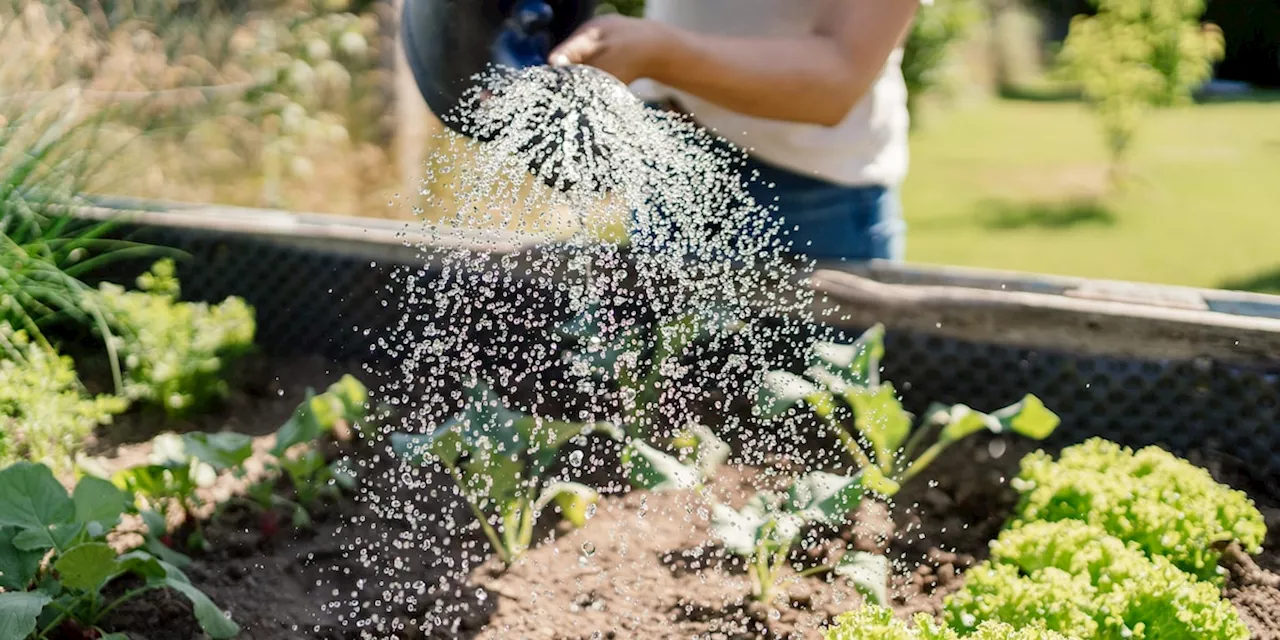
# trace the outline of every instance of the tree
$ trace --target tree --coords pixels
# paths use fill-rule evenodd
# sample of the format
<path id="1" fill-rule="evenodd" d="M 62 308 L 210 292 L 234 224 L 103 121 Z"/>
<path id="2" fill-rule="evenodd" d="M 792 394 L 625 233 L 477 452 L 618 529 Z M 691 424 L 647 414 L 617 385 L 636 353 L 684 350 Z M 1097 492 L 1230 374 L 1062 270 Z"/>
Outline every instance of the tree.
<path id="1" fill-rule="evenodd" d="M 1097 15 L 1074 17 L 1058 64 L 1064 77 L 1078 84 L 1099 118 L 1111 156 L 1111 179 L 1117 183 L 1126 156 L 1141 121 L 1153 108 L 1189 103 L 1193 90 L 1211 77 L 1214 62 L 1220 59 L 1224 50 L 1223 33 L 1214 25 L 1201 25 L 1199 20 L 1204 11 L 1204 0 L 1097 0 Z"/>

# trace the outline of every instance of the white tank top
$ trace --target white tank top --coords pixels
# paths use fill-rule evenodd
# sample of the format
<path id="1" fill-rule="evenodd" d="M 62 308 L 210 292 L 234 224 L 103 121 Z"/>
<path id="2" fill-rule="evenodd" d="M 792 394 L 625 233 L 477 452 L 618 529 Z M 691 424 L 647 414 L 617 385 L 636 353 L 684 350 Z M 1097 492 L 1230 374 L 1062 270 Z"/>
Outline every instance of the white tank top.
<path id="1" fill-rule="evenodd" d="M 894 51 L 875 83 L 839 125 L 831 126 L 770 120 L 743 115 L 645 78 L 631 87 L 644 100 L 674 99 L 700 123 L 764 162 L 838 184 L 854 186 L 873 185 L 896 187 L 905 177 L 908 163 L 906 89 L 900 69 L 902 50 Z M 692 31 L 725 36 L 800 36 L 814 33 L 830 0 L 647 0 L 645 17 Z"/>

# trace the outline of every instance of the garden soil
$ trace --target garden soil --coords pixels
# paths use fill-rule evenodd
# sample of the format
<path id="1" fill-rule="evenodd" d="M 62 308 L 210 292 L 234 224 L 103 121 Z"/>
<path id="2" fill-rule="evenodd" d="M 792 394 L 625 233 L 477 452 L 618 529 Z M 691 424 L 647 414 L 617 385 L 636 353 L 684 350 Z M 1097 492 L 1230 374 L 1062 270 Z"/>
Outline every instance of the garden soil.
<path id="1" fill-rule="evenodd" d="M 401 558 L 424 583 L 445 586 L 432 606 L 460 612 L 456 627 L 429 633 L 398 631 L 394 638 L 575 639 L 602 638 L 814 638 L 830 618 L 859 604 L 862 596 L 841 581 L 820 576 L 784 576 L 775 609 L 767 610 L 751 602 L 749 581 L 741 564 L 711 543 L 707 530 L 709 512 L 704 497 L 685 492 L 655 493 L 634 492 L 605 496 L 585 529 L 545 531 L 544 541 L 505 573 L 490 559 L 460 580 L 423 556 Z M 187 572 L 192 581 L 238 621 L 247 640 L 345 639 L 362 637 L 354 624 L 343 623 L 358 602 L 385 617 L 407 621 L 423 612 L 386 603 L 377 563 L 365 563 L 359 551 L 388 527 L 359 501 L 348 500 L 317 513 L 312 529 L 293 530 L 286 514 L 269 523 L 252 510 L 233 504 L 206 525 L 211 552 L 195 554 Z M 963 569 L 982 559 L 1017 498 L 1006 482 L 1017 471 L 1017 460 L 1033 447 L 1023 441 L 990 438 L 965 442 L 933 467 L 935 482 L 907 485 L 894 506 L 863 504 L 852 531 L 793 559 L 815 565 L 848 549 L 887 552 L 892 559 L 891 598 L 898 614 L 937 613 L 945 596 L 963 585 Z M 1255 558 L 1228 549 L 1230 579 L 1225 592 L 1259 639 L 1280 638 L 1280 499 L 1238 473 L 1239 466 L 1222 456 L 1207 454 L 1192 458 L 1222 480 L 1249 492 L 1267 517 L 1270 533 L 1264 553 Z M 321 389 L 346 371 L 319 360 L 297 360 L 260 368 L 221 412 L 179 426 L 217 432 L 225 427 L 257 436 L 258 461 L 270 445 L 270 434 L 288 417 L 308 386 Z M 106 626 L 136 640 L 198 640 L 200 636 L 186 600 L 162 590 L 117 609 Z M 110 469 L 145 461 L 155 423 L 134 415 L 94 446 Z M 709 490 L 721 500 L 737 505 L 769 478 L 760 470 L 723 468 Z M 450 549 L 434 549 L 434 555 L 459 553 L 476 539 L 448 535 Z M 230 496 L 243 488 L 243 481 L 224 477 L 214 492 Z M 466 510 L 444 502 L 435 506 L 465 523 Z"/>

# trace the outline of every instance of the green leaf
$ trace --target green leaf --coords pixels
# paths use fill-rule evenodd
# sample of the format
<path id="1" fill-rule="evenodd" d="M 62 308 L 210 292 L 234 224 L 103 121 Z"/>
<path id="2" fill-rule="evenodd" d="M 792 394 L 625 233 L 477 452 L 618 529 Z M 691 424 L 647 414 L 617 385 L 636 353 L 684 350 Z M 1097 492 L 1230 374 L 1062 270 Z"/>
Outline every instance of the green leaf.
<path id="1" fill-rule="evenodd" d="M 799 516 L 807 523 L 841 524 L 846 521 L 848 514 L 857 508 L 865 492 L 861 474 L 854 476 L 845 476 L 823 472 L 815 471 L 797 479 L 789 489 L 786 510 Z"/>
<path id="2" fill-rule="evenodd" d="M 940 442 L 953 443 L 986 429 L 998 434 L 1002 429 L 1000 423 L 991 416 L 974 410 L 962 403 L 948 407 L 937 405 L 931 408 L 929 421 L 943 426 L 938 438 Z"/>
<path id="3" fill-rule="evenodd" d="M 879 374 L 884 351 L 885 327 L 881 324 L 877 324 L 867 331 L 852 344 L 842 344 L 822 341 L 814 343 L 814 364 L 827 368 L 850 384 L 858 386 L 875 386 L 879 384 Z"/>
<path id="4" fill-rule="evenodd" d="M 912 417 L 902 406 L 892 385 L 886 383 L 869 387 L 849 387 L 845 393 L 845 397 L 854 409 L 856 430 L 872 445 L 875 462 L 885 474 L 893 473 L 898 455 L 911 430 Z"/>
<path id="5" fill-rule="evenodd" d="M 24 551 L 46 551 L 52 549 L 62 550 L 68 549 L 85 529 L 85 525 L 76 522 L 53 525 L 42 529 L 26 529 L 17 534 L 13 539 L 13 544 L 18 548 Z"/>
<path id="6" fill-rule="evenodd" d="M 93 542 L 76 546 L 60 556 L 54 564 L 63 585 L 73 589 L 89 592 L 97 592 L 105 582 L 119 570 L 116 552 L 106 543 Z"/>
<path id="7" fill-rule="evenodd" d="M 850 584 L 864 596 L 870 604 L 889 606 L 887 590 L 889 563 L 885 556 L 858 551 L 848 551 L 833 569 L 833 573 L 849 580 Z"/>
<path id="8" fill-rule="evenodd" d="M 824 417 L 830 415 L 834 408 L 833 398 L 830 393 L 821 389 L 812 382 L 792 373 L 784 371 L 772 371 L 766 374 L 758 392 L 756 405 L 762 417 L 768 419 L 779 417 L 801 402 L 807 402 L 815 412 Z"/>
<path id="9" fill-rule="evenodd" d="M 279 458 L 283 457 L 286 451 L 296 444 L 313 441 L 320 437 L 325 431 L 315 414 L 313 402 L 315 396 L 312 390 L 308 389 L 304 400 L 294 411 L 289 420 L 277 430 L 275 443 L 270 452 L 274 457 Z"/>
<path id="10" fill-rule="evenodd" d="M 45 553 L 43 550 L 26 550 L 20 549 L 14 545 L 13 539 L 21 530 L 14 527 L 0 527 L 0 587 L 8 591 L 23 591 L 35 577 Z"/>
<path id="11" fill-rule="evenodd" d="M 1045 407 L 1038 397 L 1028 394 L 1020 402 L 997 411 L 992 414 L 995 419 L 999 421 L 1003 428 L 1033 439 L 1042 440 L 1051 435 L 1060 423 L 1059 417 Z"/>
<path id="12" fill-rule="evenodd" d="M 115 527 L 123 513 L 127 511 L 130 500 L 130 496 L 110 482 L 101 478 L 86 476 L 79 481 L 72 494 L 77 520 L 84 523 L 99 523 L 104 533 Z"/>
<path id="13" fill-rule="evenodd" d="M 239 467 L 253 455 L 253 439 L 249 436 L 233 432 L 223 432 L 214 434 L 197 432 L 183 435 L 184 450 L 188 455 L 211 466 L 218 471 Z"/>
<path id="14" fill-rule="evenodd" d="M 43 592 L 10 592 L 0 593 L 0 638 L 7 640 L 20 640 L 27 637 L 35 631 L 38 618 L 45 605 L 52 601 L 51 597 Z"/>
<path id="15" fill-rule="evenodd" d="M 545 489 L 536 504 L 536 508 L 540 510 L 553 501 L 559 507 L 562 517 L 576 527 L 582 527 L 587 523 L 589 508 L 599 500 L 599 494 L 593 489 L 583 484 L 571 482 L 552 483 Z"/>
<path id="16" fill-rule="evenodd" d="M 345 418 L 353 422 L 365 419 L 367 411 L 366 407 L 368 400 L 368 391 L 365 385 L 352 375 L 346 374 L 327 389 L 326 393 L 338 398 L 343 405 Z"/>
<path id="17" fill-rule="evenodd" d="M 410 464 L 421 466 L 436 457 L 449 466 L 456 465 L 460 457 L 466 453 L 465 446 L 458 432 L 447 425 L 430 434 L 418 434 L 392 433 L 389 438 L 392 450 L 400 458 Z"/>
<path id="18" fill-rule="evenodd" d="M 709 428 L 700 424 L 693 424 L 682 431 L 675 439 L 674 446 L 680 449 L 692 449 L 693 455 L 693 465 L 697 468 L 704 478 L 711 477 L 720 466 L 726 463 L 732 452 L 731 447 L 721 439 Z"/>
<path id="19" fill-rule="evenodd" d="M 11 526 L 26 529 L 46 530 L 51 525 L 71 523 L 75 516 L 75 505 L 64 487 L 57 481 L 49 467 L 21 460 L 0 471 L 0 526 Z"/>
<path id="20" fill-rule="evenodd" d="M 162 584 L 184 595 L 193 604 L 193 612 L 200 627 L 209 637 L 215 640 L 222 640 L 236 637 L 240 631 L 239 626 L 210 600 L 206 595 L 188 581 L 177 569 L 173 567 L 172 571 L 178 572 L 178 577 L 171 575 L 163 580 Z"/>
<path id="21" fill-rule="evenodd" d="M 702 475 L 696 467 L 683 464 L 677 459 L 656 449 L 641 440 L 634 440 L 623 451 L 622 462 L 631 483 L 635 487 L 655 491 L 693 489 L 702 483 Z"/>
<path id="22" fill-rule="evenodd" d="M 764 509 L 753 509 L 745 508 L 740 511 L 716 502 L 712 507 L 710 527 L 711 534 L 720 541 L 725 550 L 740 556 L 749 557 L 754 554 L 760 530 L 769 519 Z"/>

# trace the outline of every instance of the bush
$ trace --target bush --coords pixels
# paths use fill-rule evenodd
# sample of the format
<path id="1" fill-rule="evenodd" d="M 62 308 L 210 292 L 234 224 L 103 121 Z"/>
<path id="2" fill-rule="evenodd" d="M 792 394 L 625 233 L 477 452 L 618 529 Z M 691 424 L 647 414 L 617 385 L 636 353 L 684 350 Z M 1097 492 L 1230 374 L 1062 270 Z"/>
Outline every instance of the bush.
<path id="1" fill-rule="evenodd" d="M 253 309 L 240 298 L 232 297 L 217 305 L 178 301 L 179 287 L 172 260 L 162 260 L 148 273 L 138 278 L 139 291 L 127 291 L 115 284 L 102 283 L 96 297 L 116 326 L 117 350 L 122 354 L 126 377 L 124 395 L 131 400 L 142 400 L 160 404 L 169 415 L 178 416 L 205 410 L 230 392 L 225 376 L 229 365 L 252 348 L 255 326 Z"/>
<path id="2" fill-rule="evenodd" d="M 1040 451 L 1023 458 L 1021 472 L 1012 485 L 1022 493 L 1015 524 L 1033 521 L 1080 520 L 1096 526 L 1123 541 L 1135 543 L 1146 555 L 1166 557 L 1175 566 L 1202 579 L 1216 579 L 1218 555 L 1214 543 L 1236 541 L 1251 553 L 1259 552 L 1266 533 L 1265 521 L 1246 494 L 1215 482 L 1208 472 L 1157 447 L 1147 447 L 1137 452 L 1098 438 L 1063 450 L 1058 461 Z"/>
<path id="3" fill-rule="evenodd" d="M 914 628 L 903 621 L 894 618 L 891 609 L 877 606 L 865 606 L 857 610 L 844 614 L 837 618 L 835 626 L 825 630 L 824 640 L 958 640 L 962 638 L 973 640 L 1066 640 L 1066 636 L 1035 626 L 1018 629 L 1000 622 L 988 621 L 980 624 L 971 635 L 960 636 L 953 630 L 936 624 L 932 618 L 925 614 L 917 614 L 914 619 Z"/>
<path id="4" fill-rule="evenodd" d="M 1048 628 L 1084 639 L 1111 638 L 1177 640 L 1248 640 L 1249 632 L 1230 603 L 1222 599 L 1218 588 L 1184 573 L 1162 556 L 1147 557 L 1140 548 L 1107 534 L 1102 528 L 1071 519 L 1054 522 L 1035 522 L 1003 532 L 992 545 L 992 559 L 966 572 L 965 588 L 947 600 L 946 617 L 950 625 L 961 632 L 976 628 L 983 621 L 998 620 L 1018 626 L 1044 622 Z"/>
<path id="5" fill-rule="evenodd" d="M 974 0 L 942 0 L 931 6 L 920 6 L 905 44 L 901 68 L 908 94 L 908 108 L 911 114 L 913 125 L 918 119 L 918 100 L 926 94 L 945 87 L 943 72 L 954 44 L 966 36 L 971 27 L 977 22 L 979 15 L 978 8 Z"/>
<path id="6" fill-rule="evenodd" d="M 29 341 L 24 333 L 14 331 L 0 323 L 0 465 L 23 459 L 60 461 L 69 459 L 96 426 L 110 422 L 113 415 L 125 410 L 125 401 L 112 396 L 88 397 L 81 386 L 70 358 L 59 356 Z"/>

